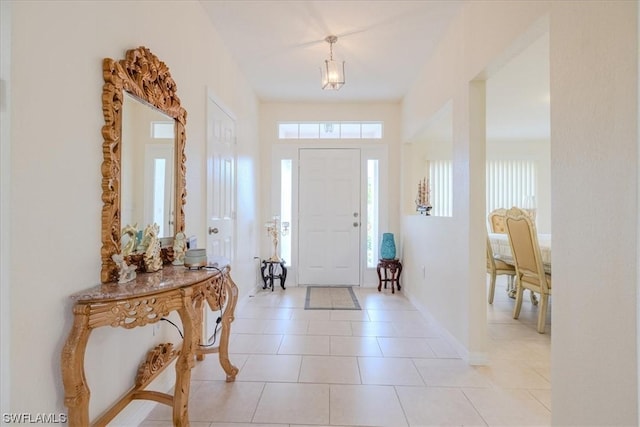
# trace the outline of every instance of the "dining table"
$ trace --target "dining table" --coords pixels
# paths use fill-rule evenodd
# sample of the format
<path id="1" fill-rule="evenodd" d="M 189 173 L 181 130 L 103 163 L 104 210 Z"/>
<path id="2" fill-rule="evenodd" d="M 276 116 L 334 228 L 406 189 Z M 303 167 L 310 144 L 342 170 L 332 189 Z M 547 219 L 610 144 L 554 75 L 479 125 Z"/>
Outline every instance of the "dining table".
<path id="1" fill-rule="evenodd" d="M 493 253 L 497 257 L 506 263 L 511 265 L 515 265 L 509 241 L 508 234 L 504 233 L 490 233 L 488 234 Z M 551 274 L 551 234 L 539 233 L 537 235 L 543 267 L 547 274 Z M 507 292 L 511 298 L 515 296 L 515 289 L 511 283 L 508 287 Z"/>

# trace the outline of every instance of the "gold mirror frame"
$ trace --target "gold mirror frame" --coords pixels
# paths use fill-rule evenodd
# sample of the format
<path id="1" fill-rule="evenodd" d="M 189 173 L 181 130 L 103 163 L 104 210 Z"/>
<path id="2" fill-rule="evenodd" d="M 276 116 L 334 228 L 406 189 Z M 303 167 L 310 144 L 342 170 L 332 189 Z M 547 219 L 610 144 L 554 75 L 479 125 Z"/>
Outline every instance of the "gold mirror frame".
<path id="1" fill-rule="evenodd" d="M 108 58 L 103 59 L 103 72 L 104 82 L 102 99 L 105 124 L 102 129 L 103 138 L 102 189 L 102 241 L 101 256 L 102 260 L 101 281 L 105 283 L 118 280 L 118 269 L 111 256 L 121 252 L 121 184 L 122 122 L 123 90 L 161 111 L 175 120 L 175 219 L 174 233 L 185 230 L 184 207 L 186 200 L 186 182 L 185 129 L 187 112 L 181 105 L 177 94 L 177 87 L 166 64 L 158 59 L 147 47 L 141 47 L 127 51 L 124 59 L 118 61 Z"/>

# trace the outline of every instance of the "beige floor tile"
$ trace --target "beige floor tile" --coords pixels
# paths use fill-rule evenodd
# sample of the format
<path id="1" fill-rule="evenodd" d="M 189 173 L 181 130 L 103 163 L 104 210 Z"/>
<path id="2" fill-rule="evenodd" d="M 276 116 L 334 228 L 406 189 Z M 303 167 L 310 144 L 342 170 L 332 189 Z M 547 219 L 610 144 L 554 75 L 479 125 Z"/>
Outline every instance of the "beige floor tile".
<path id="1" fill-rule="evenodd" d="M 304 383 L 348 384 L 361 384 L 360 371 L 356 357 L 338 356 L 303 356 L 299 379 L 299 382 Z"/>
<path id="2" fill-rule="evenodd" d="M 194 393 L 190 396 L 189 405 L 189 419 L 194 422 L 214 421 L 225 422 L 250 422 L 264 388 L 264 383 L 238 382 L 207 381 Z"/>
<path id="3" fill-rule="evenodd" d="M 477 370 L 497 387 L 509 389 L 513 388 L 526 389 L 550 389 L 551 385 L 549 381 L 539 374 L 533 369 L 523 364 L 515 362 L 503 360 L 496 360 L 491 362 L 489 366 L 478 366 Z"/>
<path id="4" fill-rule="evenodd" d="M 348 320 L 346 321 L 363 322 L 369 322 L 369 318 L 367 310 L 330 310 L 330 320 L 334 321 L 335 320 L 341 321 Z"/>
<path id="5" fill-rule="evenodd" d="M 330 355 L 355 356 L 382 356 L 382 353 L 376 337 L 356 337 L 334 336 L 330 338 Z"/>
<path id="6" fill-rule="evenodd" d="M 503 390 L 502 389 L 464 389 L 464 393 L 489 426 L 551 426 L 551 415 L 549 410 L 527 391 L 523 390 Z"/>
<path id="7" fill-rule="evenodd" d="M 352 336 L 393 337 L 397 336 L 397 332 L 392 322 L 351 322 L 352 333 L 354 335 Z"/>
<path id="8" fill-rule="evenodd" d="M 231 325 L 231 335 L 248 333 L 249 334 L 260 334 L 264 332 L 265 328 L 265 321 L 261 319 L 241 318 L 236 318 Z"/>
<path id="9" fill-rule="evenodd" d="M 405 412 L 410 425 L 415 426 L 486 426 L 485 422 L 460 389 L 424 387 L 404 387 L 396 387 L 400 401 Z"/>
<path id="10" fill-rule="evenodd" d="M 460 358 L 460 356 L 452 345 L 447 341 L 443 338 L 426 338 L 427 343 L 434 353 L 438 358 Z"/>
<path id="11" fill-rule="evenodd" d="M 320 335 L 343 336 L 352 336 L 351 322 L 346 321 L 318 320 L 310 320 L 309 323 L 308 335 Z"/>
<path id="12" fill-rule="evenodd" d="M 369 317 L 373 321 L 401 322 L 424 322 L 424 318 L 419 312 L 415 310 L 411 311 L 407 310 L 376 310 L 367 309 Z"/>
<path id="13" fill-rule="evenodd" d="M 423 380 L 411 359 L 405 358 L 373 357 L 358 357 L 358 363 L 360 370 L 363 384 L 382 385 L 415 385 L 424 386 Z"/>
<path id="14" fill-rule="evenodd" d="M 306 292 L 300 288 L 294 287 L 290 287 L 283 291 L 278 282 L 273 292 L 270 290 L 260 290 L 250 299 L 250 303 L 254 306 L 259 307 L 270 307 L 293 308 L 304 308 Z"/>
<path id="15" fill-rule="evenodd" d="M 393 326 L 397 333 L 396 332 L 396 337 L 430 338 L 441 338 L 441 333 L 439 329 L 423 320 L 419 320 L 417 321 L 396 321 L 392 322 Z"/>
<path id="16" fill-rule="evenodd" d="M 214 381 L 212 380 L 226 381 L 226 373 L 220 365 L 219 356 L 218 354 L 208 354 L 203 361 L 196 361 L 192 373 L 192 380 L 201 381 Z M 248 355 L 244 354 L 234 354 L 229 356 L 230 362 L 239 369 L 242 370 L 242 368 L 247 359 Z"/>
<path id="17" fill-rule="evenodd" d="M 298 355 L 250 355 L 237 377 L 236 381 L 252 381 L 275 382 L 296 382 L 298 378 L 302 356 Z"/>
<path id="18" fill-rule="evenodd" d="M 282 343 L 278 352 L 280 354 L 316 355 L 330 355 L 330 337 L 326 335 L 322 336 L 306 335 L 285 335 L 283 339 Z"/>
<path id="19" fill-rule="evenodd" d="M 541 358 L 545 357 L 544 350 L 534 347 L 529 346 L 530 341 L 526 342 L 519 340 L 507 341 L 488 339 L 488 351 L 490 360 L 516 360 L 520 361 L 531 360 L 538 360 Z M 550 354 L 550 345 L 547 353 Z"/>
<path id="20" fill-rule="evenodd" d="M 291 318 L 294 320 L 330 320 L 331 310 L 306 310 L 302 308 L 293 309 Z"/>
<path id="21" fill-rule="evenodd" d="M 170 420 L 158 421 L 150 420 L 146 420 L 139 424 L 138 423 L 138 427 L 174 427 L 174 423 Z M 211 423 L 207 422 L 190 422 L 190 427 L 211 427 Z M 109 425 L 112 427 L 121 427 L 111 423 Z M 124 427 L 130 427 L 128 426 L 121 426 Z M 235 423 L 234 426 L 238 426 Z"/>
<path id="22" fill-rule="evenodd" d="M 290 308 L 268 307 L 257 307 L 248 305 L 236 311 L 235 316 L 238 319 L 244 318 L 245 319 L 290 319 L 294 309 Z"/>
<path id="23" fill-rule="evenodd" d="M 330 405 L 331 424 L 366 426 L 406 426 L 407 422 L 395 390 L 393 386 L 363 385 L 331 385 Z"/>
<path id="24" fill-rule="evenodd" d="M 214 422 L 207 426 L 212 427 L 286 427 L 286 425 L 280 424 L 275 424 L 241 423 L 220 423 Z M 192 425 L 193 427 L 193 422 Z"/>
<path id="25" fill-rule="evenodd" d="M 505 340 L 509 341 L 514 340 L 520 340 L 545 341 L 549 338 L 543 334 L 531 334 L 530 331 L 537 331 L 537 325 L 519 322 L 515 324 L 493 324 L 491 328 L 488 328 L 490 338 L 497 340 Z"/>
<path id="26" fill-rule="evenodd" d="M 282 335 L 244 334 L 236 334 L 231 337 L 229 347 L 229 353 L 252 354 L 276 354 L 280 346 L 282 339 Z"/>
<path id="27" fill-rule="evenodd" d="M 475 367 L 470 365 L 462 359 L 412 359 L 422 377 L 426 385 L 432 387 L 478 387 L 485 388 L 492 387 L 492 382 Z"/>
<path id="28" fill-rule="evenodd" d="M 381 337 L 377 339 L 384 357 L 407 357 L 424 358 L 435 357 L 435 355 L 425 338 L 393 338 Z"/>
<path id="29" fill-rule="evenodd" d="M 535 329 L 538 309 L 525 299 L 520 320 L 511 319 L 514 300 L 507 297 L 503 282 L 498 282 L 494 304 L 487 306 L 489 363 L 485 366 L 469 366 L 458 354 L 437 325 L 430 324 L 402 293 L 379 292 L 374 288 L 354 288 L 363 311 L 303 310 L 307 288 L 289 286 L 287 290 L 259 291 L 237 309 L 230 344 L 230 360 L 240 370 L 235 383 L 227 383 L 217 354 L 207 355 L 204 361 L 196 363 L 192 372 L 190 411 L 191 425 L 197 427 L 275 427 L 316 426 L 349 427 L 369 425 L 403 426 L 450 425 L 549 425 L 551 404 L 551 334 L 538 334 Z M 171 407 L 157 404 L 142 425 L 156 427 L 171 426 Z"/>
<path id="30" fill-rule="evenodd" d="M 362 291 L 356 291 L 355 293 L 363 309 L 372 310 L 415 310 L 415 308 L 407 298 L 402 294 L 397 294 L 395 295 L 384 292 L 377 293 L 377 288 L 372 292 L 368 290 Z"/>
<path id="31" fill-rule="evenodd" d="M 329 384 L 300 384 L 278 383 L 267 383 L 253 418 L 253 422 L 260 423 L 303 424 L 329 424 Z"/>
<path id="32" fill-rule="evenodd" d="M 552 408 L 551 403 L 551 390 L 539 390 L 531 389 L 533 390 L 528 390 L 532 395 L 550 411 L 551 411 Z"/>
<path id="33" fill-rule="evenodd" d="M 296 334 L 303 335 L 307 333 L 309 322 L 308 320 L 281 320 L 270 319 L 262 321 L 264 328 L 262 333 L 267 334 Z"/>

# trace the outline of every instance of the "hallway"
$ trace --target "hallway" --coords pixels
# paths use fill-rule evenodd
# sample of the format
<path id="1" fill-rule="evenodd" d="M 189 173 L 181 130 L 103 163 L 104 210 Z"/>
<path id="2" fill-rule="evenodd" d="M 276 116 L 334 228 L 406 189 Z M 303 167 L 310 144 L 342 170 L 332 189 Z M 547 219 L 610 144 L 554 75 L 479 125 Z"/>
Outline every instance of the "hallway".
<path id="1" fill-rule="evenodd" d="M 231 360 L 240 370 L 235 383 L 226 383 L 216 355 L 210 355 L 193 369 L 190 409 L 191 425 L 196 427 L 290 426 L 306 425 L 371 426 L 481 425 L 496 426 L 550 425 L 550 332 L 540 336 L 536 331 L 537 311 L 526 297 L 520 319 L 512 320 L 511 313 L 514 301 L 506 297 L 504 277 L 499 277 L 494 304 L 488 308 L 490 366 L 470 367 L 456 353 L 434 326 L 430 325 L 402 293 L 378 292 L 373 288 L 355 288 L 362 311 L 304 310 L 306 289 L 293 287 L 286 290 L 260 291 L 236 312 L 230 345 Z M 171 412 L 169 406 L 157 405 L 141 426 L 171 426 Z"/>

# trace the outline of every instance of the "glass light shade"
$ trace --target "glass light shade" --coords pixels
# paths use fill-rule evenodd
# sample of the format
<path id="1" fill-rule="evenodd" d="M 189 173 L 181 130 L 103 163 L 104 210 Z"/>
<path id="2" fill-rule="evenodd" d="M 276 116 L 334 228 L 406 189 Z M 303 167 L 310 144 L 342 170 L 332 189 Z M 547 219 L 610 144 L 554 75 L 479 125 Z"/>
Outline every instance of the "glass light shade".
<path id="1" fill-rule="evenodd" d="M 345 81 L 344 65 L 344 61 L 341 62 L 335 61 L 332 59 L 326 59 L 321 69 L 322 75 L 322 89 L 327 90 L 338 90 L 344 85 Z"/>

